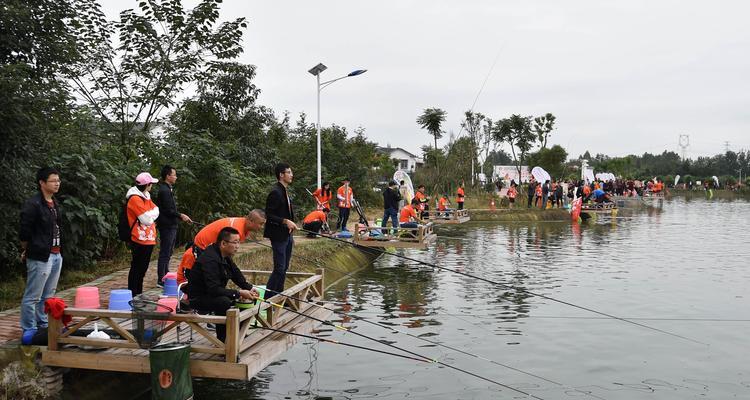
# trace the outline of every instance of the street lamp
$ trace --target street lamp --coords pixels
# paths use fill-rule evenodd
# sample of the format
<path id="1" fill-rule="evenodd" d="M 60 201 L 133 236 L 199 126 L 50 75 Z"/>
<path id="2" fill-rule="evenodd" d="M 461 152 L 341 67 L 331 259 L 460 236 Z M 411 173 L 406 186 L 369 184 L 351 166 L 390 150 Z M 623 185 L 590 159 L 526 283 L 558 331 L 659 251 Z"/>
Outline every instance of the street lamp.
<path id="1" fill-rule="evenodd" d="M 344 76 L 320 83 L 320 74 L 328 68 L 325 65 L 320 63 L 308 71 L 308 72 L 316 77 L 317 81 L 317 187 L 322 188 L 321 179 L 321 135 L 320 112 L 320 94 L 322 89 L 339 80 L 350 77 L 360 75 L 366 72 L 368 70 L 362 69 L 355 70 Z"/>

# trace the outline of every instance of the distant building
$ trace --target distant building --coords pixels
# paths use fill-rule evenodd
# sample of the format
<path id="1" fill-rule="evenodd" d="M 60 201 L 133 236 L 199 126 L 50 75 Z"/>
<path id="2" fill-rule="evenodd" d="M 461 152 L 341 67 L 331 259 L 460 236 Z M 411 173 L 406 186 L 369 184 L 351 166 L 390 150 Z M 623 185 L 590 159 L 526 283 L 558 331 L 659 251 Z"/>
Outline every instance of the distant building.
<path id="1" fill-rule="evenodd" d="M 395 167 L 399 170 L 409 173 L 413 173 L 417 167 L 421 167 L 423 164 L 423 160 L 415 155 L 401 148 L 388 146 L 386 147 L 378 147 L 377 151 L 383 154 L 387 154 L 395 163 Z"/>
<path id="2" fill-rule="evenodd" d="M 517 166 L 513 165 L 493 165 L 493 181 L 504 180 L 513 180 L 517 183 L 525 183 L 529 181 L 531 176 L 529 166 L 521 166 L 521 175 L 519 179 Z"/>

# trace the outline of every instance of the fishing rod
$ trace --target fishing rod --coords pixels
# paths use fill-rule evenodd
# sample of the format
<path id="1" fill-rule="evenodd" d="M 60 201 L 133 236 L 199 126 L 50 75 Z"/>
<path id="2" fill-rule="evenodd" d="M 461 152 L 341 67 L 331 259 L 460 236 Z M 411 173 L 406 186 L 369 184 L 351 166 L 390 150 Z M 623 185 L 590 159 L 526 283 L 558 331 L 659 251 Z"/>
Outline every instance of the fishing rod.
<path id="1" fill-rule="evenodd" d="M 423 337 L 376 322 L 363 317 L 338 311 L 333 311 L 342 316 L 347 316 L 359 321 L 365 322 L 374 326 L 380 327 L 395 333 L 403 334 L 422 341 L 451 350 L 512 370 L 516 372 L 542 380 L 546 382 L 550 383 L 599 399 L 604 399 L 588 392 L 580 390 L 552 380 L 487 358 L 470 352 L 465 351 L 443 343 L 427 339 Z M 308 304 L 315 307 L 327 309 L 326 307 L 311 301 L 305 300 L 288 295 L 284 293 L 267 289 L 269 292 Z M 349 332 L 356 333 L 352 330 L 348 329 Z M 335 303 L 333 302 L 324 301 L 330 303 Z M 439 362 L 437 361 L 430 360 L 434 362 Z"/>
<path id="2" fill-rule="evenodd" d="M 286 309 L 286 310 L 307 318 L 311 319 L 343 331 L 352 333 L 356 335 L 388 346 L 418 357 L 421 357 L 420 361 L 434 363 L 472 376 L 477 378 L 525 395 L 540 400 L 544 399 L 489 378 L 485 377 L 464 369 L 440 361 L 436 359 L 432 359 L 423 355 L 368 336 L 337 324 L 333 324 L 332 322 L 308 315 L 292 309 Z M 282 305 L 263 299 L 258 300 L 279 308 L 285 308 Z M 303 300 L 295 298 L 293 299 L 302 301 Z"/>
<path id="3" fill-rule="evenodd" d="M 587 307 L 578 305 L 524 289 L 507 285 L 500 282 L 485 278 L 465 272 L 455 270 L 432 263 L 425 262 L 414 258 L 379 249 L 371 248 L 367 248 L 382 254 L 386 254 L 418 263 L 438 269 L 443 270 L 482 281 L 498 286 L 506 290 L 514 290 L 526 294 L 569 306 L 617 320 L 654 331 L 658 332 L 702 345 L 709 346 L 708 344 L 691 338 L 627 319 L 623 318 Z M 331 236 L 322 236 L 329 239 L 357 246 L 352 242 Z M 302 231 L 314 233 L 303 229 Z"/>
<path id="4" fill-rule="evenodd" d="M 255 323 L 252 327 L 300 337 L 301 337 L 326 343 L 336 344 L 359 349 L 378 353 L 407 359 L 422 362 L 431 362 L 430 360 L 419 358 L 372 348 L 339 341 L 335 340 L 322 338 L 290 331 L 283 330 L 262 326 Z"/>

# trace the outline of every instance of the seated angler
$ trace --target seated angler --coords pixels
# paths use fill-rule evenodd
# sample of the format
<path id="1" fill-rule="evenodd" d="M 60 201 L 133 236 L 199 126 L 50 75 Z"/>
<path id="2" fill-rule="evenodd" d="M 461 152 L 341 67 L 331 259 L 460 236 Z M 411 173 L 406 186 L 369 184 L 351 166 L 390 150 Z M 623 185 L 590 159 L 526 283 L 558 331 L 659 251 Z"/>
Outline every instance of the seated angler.
<path id="1" fill-rule="evenodd" d="M 197 259 L 191 271 L 189 283 L 187 291 L 190 297 L 190 304 L 194 309 L 209 312 L 213 312 L 217 315 L 225 316 L 228 309 L 239 299 L 258 299 L 258 293 L 246 279 L 231 258 L 238 251 L 240 243 L 240 232 L 233 228 L 227 227 L 220 231 L 215 243 L 207 247 Z M 216 335 L 219 340 L 224 341 L 226 337 L 226 326 L 222 324 L 216 324 Z M 226 286 L 230 278 L 240 290 L 228 289 Z"/>
<path id="2" fill-rule="evenodd" d="M 418 215 L 416 210 L 418 209 L 420 202 L 415 197 L 409 205 L 404 206 L 400 211 L 399 224 L 399 228 L 416 228 L 420 225 L 417 224 L 422 221 L 421 220 Z"/>
<path id="3" fill-rule="evenodd" d="M 594 197 L 595 202 L 600 204 L 605 203 L 610 203 L 612 202 L 610 194 L 601 189 L 596 189 L 592 194 L 593 199 Z"/>

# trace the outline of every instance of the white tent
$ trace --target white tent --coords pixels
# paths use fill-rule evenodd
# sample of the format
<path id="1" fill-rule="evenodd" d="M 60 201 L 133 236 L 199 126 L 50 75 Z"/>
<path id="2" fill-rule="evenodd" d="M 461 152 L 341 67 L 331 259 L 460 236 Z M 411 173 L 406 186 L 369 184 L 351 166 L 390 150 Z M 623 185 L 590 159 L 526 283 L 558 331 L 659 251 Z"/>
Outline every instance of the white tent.
<path id="1" fill-rule="evenodd" d="M 549 173 L 542 168 L 537 166 L 532 169 L 531 173 L 534 178 L 539 182 L 543 183 L 548 180 L 552 180 L 549 174 Z"/>
<path id="2" fill-rule="evenodd" d="M 406 205 L 410 203 L 415 194 L 412 182 L 409 175 L 404 171 L 398 170 L 393 174 L 393 179 L 398 185 L 402 181 L 404 181 L 404 185 L 406 188 L 406 198 L 404 198 Z"/>

